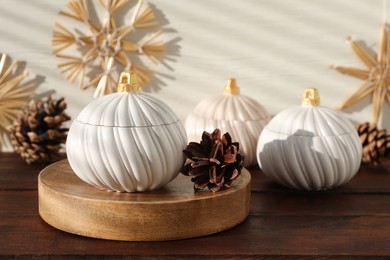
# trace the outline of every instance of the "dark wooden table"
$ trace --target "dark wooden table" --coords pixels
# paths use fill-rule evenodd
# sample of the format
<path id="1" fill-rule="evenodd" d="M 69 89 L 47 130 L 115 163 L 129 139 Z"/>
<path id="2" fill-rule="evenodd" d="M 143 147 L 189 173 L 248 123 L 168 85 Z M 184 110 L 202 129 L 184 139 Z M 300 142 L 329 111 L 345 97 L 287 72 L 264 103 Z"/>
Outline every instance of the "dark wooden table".
<path id="1" fill-rule="evenodd" d="M 6 257 L 29 258 L 116 258 L 143 259 L 158 258 L 181 259 L 194 258 L 209 259 L 220 258 L 224 259 L 293 258 L 345 258 L 358 257 L 363 259 L 372 258 L 385 258 L 390 256 L 390 164 L 377 167 L 363 166 L 354 179 L 345 185 L 332 191 L 320 192 L 300 192 L 287 189 L 272 183 L 260 173 L 258 168 L 250 169 L 252 176 L 252 203 L 250 215 L 243 223 L 236 227 L 220 233 L 204 237 L 168 242 L 119 242 L 88 238 L 62 232 L 46 224 L 39 216 L 37 206 L 37 176 L 44 165 L 28 166 L 18 155 L 0 153 L 0 260 Z"/>

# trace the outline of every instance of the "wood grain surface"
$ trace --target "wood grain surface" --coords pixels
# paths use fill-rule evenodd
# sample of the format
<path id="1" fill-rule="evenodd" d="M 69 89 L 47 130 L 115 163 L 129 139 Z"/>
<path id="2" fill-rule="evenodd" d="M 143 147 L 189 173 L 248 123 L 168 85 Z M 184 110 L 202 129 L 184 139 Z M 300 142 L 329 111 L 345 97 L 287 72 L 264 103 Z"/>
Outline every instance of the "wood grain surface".
<path id="1" fill-rule="evenodd" d="M 181 239 L 202 236 L 223 231 L 240 223 L 248 216 L 250 205 L 250 183 L 251 175 L 246 169 L 242 170 L 241 174 L 229 189 L 225 189 L 215 193 L 207 190 L 200 192 L 194 192 L 193 185 L 189 177 L 179 174 L 177 178 L 159 190 L 140 193 L 120 193 L 98 189 L 84 182 L 74 174 L 67 160 L 62 160 L 47 167 L 39 174 L 38 181 L 39 214 L 49 224 L 61 230 L 76 234 L 97 238 L 131 241 L 152 241 Z"/>
<path id="2" fill-rule="evenodd" d="M 63 232 L 50 226 L 39 217 L 38 208 L 37 175 L 45 165 L 28 166 L 16 154 L 0 154 L 0 258 L 61 258 L 84 259 L 96 258 L 105 259 L 116 258 L 129 259 L 263 259 L 384 259 L 390 257 L 390 164 L 378 167 L 362 166 L 359 172 L 349 183 L 332 191 L 320 192 L 309 192 L 293 191 L 272 183 L 256 168 L 249 169 L 252 176 L 252 196 L 249 216 L 244 222 L 233 228 L 216 234 L 197 238 L 164 242 L 125 242 L 88 238 Z"/>

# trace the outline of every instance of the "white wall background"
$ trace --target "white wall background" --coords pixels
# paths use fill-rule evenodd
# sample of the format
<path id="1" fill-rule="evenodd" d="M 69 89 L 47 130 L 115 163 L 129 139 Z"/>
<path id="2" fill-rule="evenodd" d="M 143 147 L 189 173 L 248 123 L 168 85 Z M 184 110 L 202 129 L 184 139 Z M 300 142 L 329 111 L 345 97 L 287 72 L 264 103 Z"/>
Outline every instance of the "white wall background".
<path id="1" fill-rule="evenodd" d="M 233 76 L 237 78 L 242 93 L 253 97 L 261 103 L 273 114 L 299 103 L 304 87 L 314 86 L 320 89 L 322 106 L 334 107 L 346 98 L 354 90 L 358 87 L 361 81 L 329 69 L 330 64 L 360 67 L 364 66 L 345 42 L 347 34 L 363 41 L 376 52 L 383 10 L 382 1 L 352 0 L 245 0 L 241 1 L 207 0 L 148 0 L 157 11 L 158 16 L 165 28 L 164 36 L 166 41 L 173 40 L 179 48 L 177 56 L 173 56 L 174 61 L 166 62 L 170 67 L 159 65 L 152 68 L 167 76 L 159 78 L 164 84 L 159 85 L 160 90 L 150 92 L 169 104 L 183 121 L 191 109 L 202 99 L 211 95 L 221 94 L 228 78 Z M 9 54 L 12 58 L 27 61 L 27 71 L 45 77 L 44 81 L 38 89 L 38 93 L 43 94 L 55 89 L 56 97 L 64 96 L 68 104 L 68 113 L 74 118 L 86 104 L 92 100 L 93 90 L 83 91 L 65 80 L 56 67 L 60 61 L 51 54 L 51 40 L 54 23 L 59 20 L 58 11 L 65 7 L 67 0 L 0 0 L 0 52 Z M 343 112 L 354 122 L 372 120 L 371 99 L 367 98 Z M 381 124 L 390 130 L 390 108 L 386 103 Z M 167 51 L 172 51 L 171 45 Z"/>

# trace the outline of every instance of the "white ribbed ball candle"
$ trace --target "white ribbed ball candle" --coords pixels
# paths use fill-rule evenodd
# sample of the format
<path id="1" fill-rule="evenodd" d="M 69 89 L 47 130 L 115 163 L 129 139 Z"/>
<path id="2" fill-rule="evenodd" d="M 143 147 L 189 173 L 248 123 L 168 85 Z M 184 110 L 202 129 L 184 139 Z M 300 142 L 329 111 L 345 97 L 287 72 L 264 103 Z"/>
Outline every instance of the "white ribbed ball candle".
<path id="1" fill-rule="evenodd" d="M 317 89 L 306 89 L 302 106 L 294 107 L 283 111 L 276 115 L 264 129 L 259 139 L 257 149 L 257 156 L 258 162 L 264 174 L 279 183 L 290 188 L 308 190 L 322 190 L 334 188 L 348 182 L 356 173 L 360 166 L 362 147 L 356 130 L 350 121 L 334 110 L 319 106 L 319 97 Z"/>
<path id="2" fill-rule="evenodd" d="M 240 145 L 239 150 L 245 157 L 244 166 L 250 166 L 256 164 L 256 145 L 260 134 L 264 126 L 270 121 L 270 116 L 266 109 L 257 101 L 245 95 L 241 95 L 235 79 L 230 79 L 226 87 L 223 95 L 214 96 L 203 100 L 197 104 L 187 117 L 185 123 L 185 127 L 189 141 L 199 142 L 204 131 L 213 132 L 216 128 L 220 129 L 222 133 L 229 132 L 233 140 L 238 141 Z"/>
<path id="3" fill-rule="evenodd" d="M 66 146 L 69 163 L 76 175 L 86 182 L 101 189 L 123 192 L 147 191 L 157 189 L 168 183 L 176 177 L 184 162 L 183 151 L 187 144 L 186 134 L 183 126 L 174 113 L 168 106 L 158 99 L 150 95 L 138 93 L 138 84 L 134 74 L 122 73 L 117 93 L 110 94 L 97 99 L 87 105 L 73 122 L 69 131 Z"/>

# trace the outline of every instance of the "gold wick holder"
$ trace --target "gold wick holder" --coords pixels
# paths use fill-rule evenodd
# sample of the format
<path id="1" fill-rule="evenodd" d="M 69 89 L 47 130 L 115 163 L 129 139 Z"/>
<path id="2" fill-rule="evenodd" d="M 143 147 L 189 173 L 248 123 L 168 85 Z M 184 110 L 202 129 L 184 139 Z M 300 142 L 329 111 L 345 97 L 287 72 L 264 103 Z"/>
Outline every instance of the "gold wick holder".
<path id="1" fill-rule="evenodd" d="M 319 106 L 320 104 L 320 99 L 319 92 L 317 88 L 306 88 L 303 95 L 302 100 L 302 105 L 306 105 Z"/>
<path id="2" fill-rule="evenodd" d="M 230 78 L 228 81 L 228 82 L 224 89 L 224 93 L 227 94 L 236 94 L 236 95 L 240 94 L 240 89 L 238 85 L 237 87 L 236 79 L 234 78 Z"/>
<path id="3" fill-rule="evenodd" d="M 136 74 L 132 72 L 122 72 L 120 75 L 120 77 L 118 83 L 117 92 L 135 92 L 135 93 L 139 91 L 139 85 Z"/>

